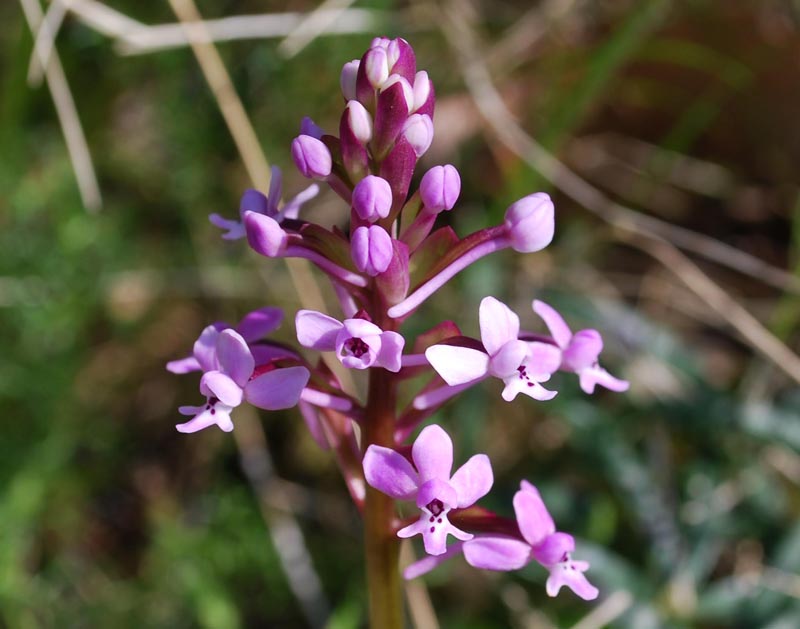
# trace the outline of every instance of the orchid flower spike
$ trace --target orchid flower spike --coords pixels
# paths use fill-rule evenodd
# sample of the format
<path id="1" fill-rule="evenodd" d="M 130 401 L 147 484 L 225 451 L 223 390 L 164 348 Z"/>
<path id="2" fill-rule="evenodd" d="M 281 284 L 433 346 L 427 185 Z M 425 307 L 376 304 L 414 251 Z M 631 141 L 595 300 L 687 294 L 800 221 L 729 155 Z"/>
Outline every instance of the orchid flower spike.
<path id="1" fill-rule="evenodd" d="M 190 421 L 175 426 L 180 432 L 191 433 L 215 424 L 227 433 L 234 429 L 230 416 L 231 411 L 245 400 L 257 407 L 268 410 L 279 410 L 295 406 L 310 377 L 309 371 L 301 366 L 273 369 L 257 374 L 254 358 L 244 338 L 232 329 L 226 329 L 218 333 L 214 349 L 216 368 L 204 371 L 200 384 L 200 392 L 208 398 L 204 406 L 181 406 L 178 411 L 183 415 L 194 416 Z"/>
<path id="2" fill-rule="evenodd" d="M 335 351 L 337 357 L 346 368 L 365 369 L 371 367 L 382 367 L 394 373 L 401 369 L 401 357 L 405 339 L 397 332 L 381 330 L 377 325 L 360 318 L 346 319 L 342 322 L 320 312 L 309 310 L 299 310 L 295 319 L 298 341 L 302 346 L 322 351 Z"/>
<path id="3" fill-rule="evenodd" d="M 614 377 L 599 365 L 598 359 L 603 347 L 603 341 L 599 331 L 592 329 L 584 329 L 573 334 L 561 315 L 545 302 L 534 300 L 532 304 L 533 311 L 545 321 L 555 343 L 561 350 L 560 370 L 576 373 L 579 377 L 580 385 L 583 391 L 589 394 L 593 393 L 597 384 L 615 392 L 625 392 L 629 387 L 629 382 Z"/>
<path id="4" fill-rule="evenodd" d="M 438 374 L 451 386 L 459 385 L 478 380 L 490 375 L 503 380 L 505 387 L 502 394 L 503 400 L 512 401 L 520 392 L 540 401 L 551 400 L 557 393 L 542 386 L 558 368 L 561 356 L 557 348 L 547 343 L 539 342 L 526 342 L 519 339 L 520 324 L 518 316 L 500 301 L 490 296 L 481 301 L 479 312 L 481 339 L 485 351 L 459 345 L 441 344 L 433 345 L 426 350 L 425 356 Z"/>
<path id="5" fill-rule="evenodd" d="M 221 229 L 228 231 L 221 236 L 229 241 L 244 238 L 246 234 L 244 223 L 244 214 L 250 211 L 270 217 L 279 223 L 285 218 L 296 219 L 303 204 L 317 196 L 319 192 L 319 185 L 313 184 L 294 197 L 279 210 L 282 185 L 282 174 L 279 167 L 273 166 L 271 170 L 271 174 L 269 194 L 265 195 L 257 190 L 249 189 L 244 192 L 240 201 L 239 212 L 240 216 L 239 220 L 226 219 L 217 213 L 209 215 L 210 222 Z"/>
<path id="6" fill-rule="evenodd" d="M 591 585 L 583 573 L 590 567 L 588 562 L 574 560 L 570 557 L 575 547 L 574 537 L 566 533 L 557 532 L 553 521 L 537 489 L 524 479 L 520 489 L 515 495 L 513 501 L 517 522 L 524 541 L 505 536 L 480 536 L 463 544 L 463 552 L 468 563 L 477 568 L 502 571 L 519 569 L 534 559 L 551 572 L 547 580 L 546 589 L 549 596 L 554 598 L 565 585 L 584 600 L 594 600 L 598 595 L 598 589 Z"/>
<path id="7" fill-rule="evenodd" d="M 493 483 L 493 475 L 490 461 L 485 454 L 474 455 L 451 476 L 453 460 L 453 445 L 449 436 L 439 425 L 431 425 L 422 430 L 412 447 L 413 467 L 405 457 L 393 450 L 382 446 L 369 445 L 363 463 L 366 481 L 370 486 L 398 500 L 415 500 L 421 514 L 418 521 L 398 531 L 398 537 L 407 538 L 422 533 L 425 551 L 432 555 L 442 555 L 447 551 L 446 542 L 448 533 L 463 541 L 472 539 L 473 535 L 457 528 L 448 521 L 448 513 L 453 509 L 467 508 L 489 492 Z"/>

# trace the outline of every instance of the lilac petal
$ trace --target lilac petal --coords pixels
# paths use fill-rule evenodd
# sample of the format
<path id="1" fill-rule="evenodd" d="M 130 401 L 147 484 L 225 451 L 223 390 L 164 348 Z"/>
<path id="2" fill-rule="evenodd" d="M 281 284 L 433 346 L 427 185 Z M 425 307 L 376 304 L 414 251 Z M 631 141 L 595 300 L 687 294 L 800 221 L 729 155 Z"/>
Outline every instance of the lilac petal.
<path id="1" fill-rule="evenodd" d="M 200 413 L 207 408 L 204 404 L 200 406 L 180 406 L 178 410 L 181 415 L 188 416 L 192 416 L 196 415 Z"/>
<path id="2" fill-rule="evenodd" d="M 561 532 L 557 532 L 547 536 L 537 545 L 533 547 L 533 557 L 542 565 L 549 568 L 558 563 L 564 560 L 565 556 L 574 551 L 575 547 L 575 542 L 573 537 L 569 534 Z"/>
<path id="3" fill-rule="evenodd" d="M 197 360 L 203 372 L 208 371 L 216 370 L 218 366 L 216 348 L 216 343 L 220 332 L 215 325 L 211 324 L 205 328 L 193 346 L 193 355 Z"/>
<path id="4" fill-rule="evenodd" d="M 514 340 L 508 342 L 499 349 L 496 353 L 492 355 L 489 364 L 489 371 L 491 375 L 500 378 L 505 378 L 515 374 L 520 366 L 525 362 L 529 352 L 529 348 L 527 343 L 519 340 Z"/>
<path id="5" fill-rule="evenodd" d="M 397 532 L 397 536 L 401 538 L 409 538 L 422 533 L 427 530 L 429 525 L 425 518 L 421 517 L 419 520 L 401 529 Z"/>
<path id="6" fill-rule="evenodd" d="M 563 351 L 563 368 L 577 373 L 583 369 L 591 366 L 595 364 L 603 347 L 603 341 L 599 332 L 592 329 L 581 330 L 574 334 L 569 344 Z"/>
<path id="7" fill-rule="evenodd" d="M 258 253 L 267 257 L 275 257 L 281 255 L 286 248 L 288 238 L 287 234 L 275 219 L 255 212 L 246 212 L 243 217 L 248 243 L 252 249 Z"/>
<path id="8" fill-rule="evenodd" d="M 450 437 L 440 426 L 433 424 L 423 429 L 412 446 L 412 458 L 420 476 L 421 484 L 431 479 L 438 479 L 449 481 L 453 460 L 453 446 Z"/>
<path id="9" fill-rule="evenodd" d="M 547 380 L 542 376 L 548 376 L 556 372 L 561 364 L 562 356 L 562 352 L 559 347 L 551 344 L 536 341 L 528 342 L 529 356 L 526 362 L 526 368 L 533 378 L 541 382 Z"/>
<path id="10" fill-rule="evenodd" d="M 262 365 L 278 359 L 289 358 L 297 359 L 299 356 L 296 352 L 288 348 L 282 346 L 256 343 L 250 346 L 250 349 L 255 361 L 256 365 Z"/>
<path id="11" fill-rule="evenodd" d="M 514 495 L 513 503 L 517 521 L 520 531 L 527 542 L 532 546 L 536 546 L 546 537 L 555 533 L 555 525 L 544 503 L 538 490 L 528 482 L 522 481 L 521 490 Z"/>
<path id="12" fill-rule="evenodd" d="M 271 175 L 267 200 L 266 214 L 273 217 L 277 216 L 278 210 L 278 204 L 282 194 L 282 174 L 280 168 L 277 166 L 272 166 L 271 171 Z"/>
<path id="13" fill-rule="evenodd" d="M 301 399 L 298 404 L 300 412 L 312 437 L 319 447 L 325 450 L 329 450 L 330 446 L 326 436 L 317 410 L 312 404 L 305 402 Z"/>
<path id="14" fill-rule="evenodd" d="M 296 366 L 277 369 L 260 375 L 247 383 L 244 391 L 245 397 L 249 403 L 259 408 L 267 410 L 280 410 L 293 407 L 298 403 L 300 396 L 310 377 L 310 372 L 304 367 Z"/>
<path id="15" fill-rule="evenodd" d="M 213 416 L 210 410 L 204 410 L 189 421 L 175 426 L 179 432 L 186 433 L 193 433 L 213 425 L 218 425 L 223 431 L 228 432 L 233 431 L 233 425 L 228 411 L 221 409 L 218 405 Z"/>
<path id="16" fill-rule="evenodd" d="M 445 554 L 447 548 L 446 545 L 447 535 L 454 527 L 448 526 L 444 523 L 436 525 L 431 525 L 426 520 L 424 523 L 425 527 L 421 531 L 423 538 L 424 547 L 426 552 L 431 555 L 440 555 Z"/>
<path id="17" fill-rule="evenodd" d="M 519 335 L 519 317 L 503 303 L 493 297 L 489 296 L 484 298 L 481 302 L 479 310 L 479 316 L 481 335 L 481 341 L 491 357 L 500 350 L 506 343 L 517 340 Z"/>
<path id="18" fill-rule="evenodd" d="M 220 333 L 217 342 L 217 357 L 222 370 L 241 388 L 247 383 L 253 373 L 255 365 L 254 359 L 244 338 L 233 329 L 226 329 Z"/>
<path id="19" fill-rule="evenodd" d="M 528 544 L 514 538 L 498 536 L 479 536 L 470 541 L 465 543 L 463 549 L 465 558 L 470 565 L 477 568 L 498 571 L 506 571 L 519 569 L 525 566 L 530 560 L 530 548 Z"/>
<path id="20" fill-rule="evenodd" d="M 388 331 L 380 334 L 381 344 L 380 349 L 375 364 L 384 368 L 392 372 L 398 372 L 401 367 L 401 357 L 405 341 L 402 335 L 396 332 Z"/>
<path id="21" fill-rule="evenodd" d="M 425 351 L 425 355 L 433 368 L 445 381 L 449 386 L 455 386 L 481 378 L 488 373 L 489 357 L 483 352 L 474 349 L 452 345 L 441 344 L 431 346 Z"/>
<path id="22" fill-rule="evenodd" d="M 216 397 L 224 404 L 230 407 L 235 407 L 242 403 L 243 392 L 242 388 L 228 375 L 220 371 L 212 371 L 204 373 L 199 386 L 202 394 L 208 397 Z"/>
<path id="23" fill-rule="evenodd" d="M 493 473 L 489 458 L 484 454 L 478 454 L 473 456 L 455 472 L 449 483 L 455 488 L 458 495 L 458 501 L 457 508 L 465 508 L 473 504 L 488 493 L 493 483 Z"/>
<path id="24" fill-rule="evenodd" d="M 264 215 L 269 215 L 269 202 L 267 197 L 260 191 L 253 189 L 247 189 L 242 195 L 239 206 L 240 214 L 241 215 L 248 211 L 255 212 Z"/>
<path id="25" fill-rule="evenodd" d="M 572 590 L 576 595 L 587 601 L 596 599 L 600 591 L 597 588 L 590 584 L 583 573 L 590 567 L 587 562 L 570 560 L 556 565 L 551 569 L 549 578 L 546 583 L 546 591 L 549 596 L 554 597 L 558 594 L 562 586 L 566 586 Z"/>
<path id="26" fill-rule="evenodd" d="M 363 460 L 363 465 L 366 482 L 372 487 L 393 498 L 400 500 L 412 500 L 418 491 L 418 475 L 405 457 L 391 449 L 373 444 L 369 446 Z"/>
<path id="27" fill-rule="evenodd" d="M 612 391 L 619 392 L 627 391 L 630 385 L 628 381 L 619 379 L 613 376 L 604 369 L 598 365 L 582 370 L 579 375 L 580 379 L 580 385 L 583 391 L 589 394 L 593 393 L 596 385 L 600 385 Z"/>
<path id="28" fill-rule="evenodd" d="M 546 303 L 535 299 L 532 304 L 533 311 L 543 319 L 557 345 L 563 349 L 567 347 L 572 337 L 572 332 L 564 320 L 558 312 Z"/>
<path id="29" fill-rule="evenodd" d="M 558 392 L 544 388 L 538 381 L 528 378 L 523 378 L 513 375 L 504 379 L 505 386 L 501 397 L 508 402 L 513 401 L 520 392 L 538 401 L 548 401 L 554 398 Z"/>
<path id="30" fill-rule="evenodd" d="M 416 578 L 425 574 L 436 568 L 442 563 L 460 553 L 463 548 L 463 543 L 459 542 L 450 545 L 447 549 L 446 552 L 440 555 L 428 555 L 406 567 L 403 573 L 404 579 L 409 580 Z"/>
<path id="31" fill-rule="evenodd" d="M 319 186 L 316 184 L 312 184 L 304 190 L 299 193 L 286 203 L 279 214 L 279 218 L 296 219 L 303 204 L 316 197 L 320 190 Z"/>
<path id="32" fill-rule="evenodd" d="M 356 318 L 346 319 L 343 323 L 344 328 L 351 337 L 360 338 L 371 336 L 380 336 L 383 332 L 378 326 L 371 322 L 364 319 Z"/>
<path id="33" fill-rule="evenodd" d="M 448 482 L 439 478 L 433 478 L 422 483 L 418 491 L 416 498 L 416 504 L 421 509 L 427 509 L 428 505 L 435 500 L 439 500 L 447 507 L 451 509 L 456 507 L 458 503 L 458 495 L 454 487 Z"/>
<path id="34" fill-rule="evenodd" d="M 250 342 L 258 340 L 275 330 L 280 326 L 283 318 L 283 312 L 280 308 L 272 307 L 266 307 L 248 313 L 239 323 L 235 329 L 246 341 Z"/>
<path id="35" fill-rule="evenodd" d="M 168 371 L 174 374 L 183 374 L 192 372 L 202 370 L 199 361 L 193 356 L 183 358 L 171 361 L 167 363 L 166 368 Z"/>
<path id="36" fill-rule="evenodd" d="M 296 315 L 295 322 L 298 341 L 302 346 L 322 351 L 333 351 L 336 347 L 336 339 L 339 332 L 343 328 L 343 324 L 335 319 L 317 311 L 307 310 L 299 310 Z"/>
<path id="37" fill-rule="evenodd" d="M 213 213 L 208 216 L 210 222 L 215 226 L 226 231 L 222 236 L 223 239 L 230 240 L 236 240 L 246 237 L 246 232 L 243 223 L 237 220 L 227 219 L 216 213 Z"/>

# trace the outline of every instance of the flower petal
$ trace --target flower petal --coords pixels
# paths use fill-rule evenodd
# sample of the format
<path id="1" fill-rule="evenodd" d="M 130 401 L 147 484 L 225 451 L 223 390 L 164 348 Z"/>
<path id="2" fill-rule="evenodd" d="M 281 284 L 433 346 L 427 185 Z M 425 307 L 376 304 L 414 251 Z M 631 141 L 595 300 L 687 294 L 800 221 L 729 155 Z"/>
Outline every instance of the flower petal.
<path id="1" fill-rule="evenodd" d="M 518 525 L 525 540 L 532 546 L 536 546 L 546 537 L 555 533 L 555 525 L 545 505 L 537 488 L 526 481 L 522 481 L 521 488 L 514 496 L 513 503 Z"/>
<path id="2" fill-rule="evenodd" d="M 429 347 L 425 352 L 426 357 L 434 369 L 445 381 L 450 386 L 460 385 L 482 377 L 488 374 L 489 357 L 483 352 L 474 349 L 453 345 L 440 344 Z"/>
<path id="3" fill-rule="evenodd" d="M 458 504 L 458 495 L 456 489 L 448 482 L 439 478 L 433 478 L 422 483 L 416 497 L 416 503 L 419 508 L 426 509 L 429 504 L 435 500 L 439 500 L 449 509 L 456 508 Z"/>
<path id="4" fill-rule="evenodd" d="M 582 370 L 579 375 L 580 379 L 580 385 L 583 391 L 589 394 L 593 393 L 596 385 L 600 385 L 612 391 L 621 392 L 628 390 L 629 386 L 629 381 L 619 379 L 613 376 L 604 369 L 598 365 Z"/>
<path id="5" fill-rule="evenodd" d="M 403 336 L 396 332 L 388 331 L 380 334 L 381 342 L 381 346 L 375 364 L 393 372 L 399 371 L 401 367 L 401 357 L 405 342 Z"/>
<path id="6" fill-rule="evenodd" d="M 547 579 L 546 586 L 547 594 L 552 597 L 556 596 L 560 590 L 562 586 L 567 585 L 576 595 L 585 600 L 593 600 L 597 597 L 599 593 L 598 589 L 590 584 L 583 573 L 589 568 L 589 564 L 586 562 L 572 560 L 555 565 L 551 570 L 549 578 Z"/>
<path id="7" fill-rule="evenodd" d="M 206 373 L 201 377 L 200 388 L 200 392 L 209 397 L 216 397 L 224 404 L 230 407 L 235 407 L 242 403 L 243 389 L 228 375 L 220 371 L 211 371 Z"/>
<path id="8" fill-rule="evenodd" d="M 481 301 L 479 312 L 479 318 L 481 334 L 481 340 L 489 355 L 493 356 L 508 342 L 517 340 L 519 333 L 519 317 L 507 306 L 495 298 L 488 296 Z"/>
<path id="9" fill-rule="evenodd" d="M 463 543 L 459 542 L 450 545 L 447 549 L 446 552 L 440 555 L 428 555 L 406 567 L 403 573 L 404 579 L 409 580 L 416 578 L 425 574 L 436 568 L 442 563 L 460 553 L 463 547 Z"/>
<path id="10" fill-rule="evenodd" d="M 449 482 L 453 459 L 453 445 L 449 436 L 440 426 L 433 424 L 423 429 L 412 446 L 412 457 L 415 465 L 420 475 L 420 484 L 432 479 L 438 479 Z"/>
<path id="11" fill-rule="evenodd" d="M 309 369 L 299 366 L 276 369 L 262 374 L 247 383 L 244 390 L 245 397 L 249 403 L 259 408 L 267 410 L 278 410 L 290 408 L 298 403 L 300 396 L 310 377 Z"/>
<path id="12" fill-rule="evenodd" d="M 418 476 L 407 459 L 397 452 L 388 448 L 374 445 L 369 446 L 363 460 L 365 479 L 370 486 L 396 499 L 403 500 L 412 500 L 418 491 Z"/>
<path id="13" fill-rule="evenodd" d="M 213 324 L 204 328 L 193 347 L 193 355 L 197 360 L 201 368 L 204 372 L 218 369 L 216 349 L 216 343 L 220 330 Z"/>
<path id="14" fill-rule="evenodd" d="M 589 329 L 585 329 L 577 332 L 572 338 L 569 344 L 563 351 L 563 368 L 570 371 L 579 372 L 584 368 L 589 367 L 597 362 L 598 357 L 603 347 L 603 341 L 601 335 L 597 330 Z"/>
<path id="15" fill-rule="evenodd" d="M 532 378 L 541 382 L 546 381 L 545 375 L 548 376 L 556 372 L 561 364 L 562 356 L 562 352 L 560 348 L 549 343 L 535 341 L 528 342 L 529 356 L 526 362 L 526 368 Z"/>
<path id="16" fill-rule="evenodd" d="M 222 370 L 231 377 L 239 387 L 244 387 L 253 373 L 255 365 L 254 359 L 246 342 L 242 336 L 232 329 L 226 329 L 219 334 L 216 345 L 217 349 L 217 358 Z"/>
<path id="17" fill-rule="evenodd" d="M 426 552 L 431 555 L 443 555 L 446 551 L 446 545 L 447 537 L 451 527 L 444 524 L 433 525 L 426 521 L 421 531 L 423 538 L 424 547 Z"/>
<path id="18" fill-rule="evenodd" d="M 198 360 L 193 356 L 183 358 L 167 362 L 166 369 L 173 374 L 183 374 L 201 370 L 202 369 Z"/>
<path id="19" fill-rule="evenodd" d="M 322 351 L 333 351 L 336 346 L 336 336 L 343 326 L 341 322 L 320 312 L 309 310 L 299 310 L 295 319 L 298 342 L 303 346 Z"/>
<path id="20" fill-rule="evenodd" d="M 487 494 L 493 485 L 493 473 L 489 458 L 484 454 L 477 454 L 472 457 L 457 470 L 450 480 L 450 484 L 456 489 L 458 496 L 458 508 L 468 507 Z"/>
<path id="21" fill-rule="evenodd" d="M 530 546 L 524 542 L 510 537 L 494 536 L 479 536 L 470 541 L 464 543 L 463 549 L 465 558 L 470 565 L 477 568 L 498 571 L 506 571 L 519 569 L 525 566 L 530 560 Z"/>
<path id="22" fill-rule="evenodd" d="M 283 318 L 283 312 L 280 308 L 272 307 L 266 307 L 248 313 L 239 323 L 236 327 L 236 331 L 248 342 L 259 340 L 279 327 Z"/>
<path id="23" fill-rule="evenodd" d="M 563 349 L 567 347 L 572 337 L 572 332 L 564 320 L 558 312 L 546 303 L 535 299 L 532 304 L 533 311 L 543 319 L 557 345 Z"/>
<path id="24" fill-rule="evenodd" d="M 523 341 L 517 340 L 507 342 L 496 353 L 491 356 L 489 364 L 489 371 L 491 375 L 500 378 L 505 378 L 516 373 L 518 369 L 526 359 L 529 353 L 529 344 Z"/>
<path id="25" fill-rule="evenodd" d="M 557 394 L 557 392 L 545 388 L 538 382 L 532 379 L 524 379 L 516 376 L 512 376 L 503 380 L 505 385 L 502 395 L 503 399 L 508 402 L 513 401 L 520 392 L 539 401 L 548 401 L 554 398 Z"/>
<path id="26" fill-rule="evenodd" d="M 564 560 L 567 555 L 575 550 L 575 542 L 573 537 L 569 534 L 561 532 L 557 532 L 547 536 L 538 544 L 533 549 L 533 556 L 539 563 L 548 568 Z"/>

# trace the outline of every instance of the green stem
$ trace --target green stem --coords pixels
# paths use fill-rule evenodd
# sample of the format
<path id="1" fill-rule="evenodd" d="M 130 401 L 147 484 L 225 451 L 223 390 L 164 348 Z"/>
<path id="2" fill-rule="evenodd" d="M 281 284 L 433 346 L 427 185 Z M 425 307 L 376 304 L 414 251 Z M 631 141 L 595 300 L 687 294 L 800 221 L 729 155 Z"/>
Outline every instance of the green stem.
<path id="1" fill-rule="evenodd" d="M 399 540 L 394 532 L 393 524 L 395 517 L 394 503 L 391 498 L 367 486 L 364 512 L 367 589 L 369 593 L 369 626 L 373 629 L 402 629 L 404 625 L 402 599 L 402 585 L 399 566 Z M 364 447 L 370 444 L 394 447 L 393 433 L 395 420 L 396 392 L 392 374 L 383 369 L 371 369 L 364 431 Z"/>

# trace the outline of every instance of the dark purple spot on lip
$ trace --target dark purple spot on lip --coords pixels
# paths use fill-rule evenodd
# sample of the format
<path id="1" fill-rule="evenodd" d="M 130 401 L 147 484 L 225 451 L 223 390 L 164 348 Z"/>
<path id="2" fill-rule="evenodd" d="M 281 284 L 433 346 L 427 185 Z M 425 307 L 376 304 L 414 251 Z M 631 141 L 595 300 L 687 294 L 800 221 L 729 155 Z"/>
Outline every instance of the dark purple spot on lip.
<path id="1" fill-rule="evenodd" d="M 435 532 L 435 527 L 431 527 L 430 530 L 431 533 Z"/>
<path id="2" fill-rule="evenodd" d="M 442 518 L 439 518 L 438 521 L 438 523 L 442 523 Z"/>
<path id="3" fill-rule="evenodd" d="M 532 387 L 535 385 L 532 382 L 528 382 L 527 385 L 528 387 Z"/>
<path id="4" fill-rule="evenodd" d="M 344 348 L 350 352 L 354 356 L 358 358 L 369 352 L 369 346 L 360 338 L 353 337 L 344 342 Z"/>
<path id="5" fill-rule="evenodd" d="M 433 515 L 432 517 L 431 515 L 430 520 L 431 523 L 435 521 L 435 517 Z"/>
<path id="6" fill-rule="evenodd" d="M 211 409 L 210 413 L 213 415 L 216 413 L 216 409 Z"/>

